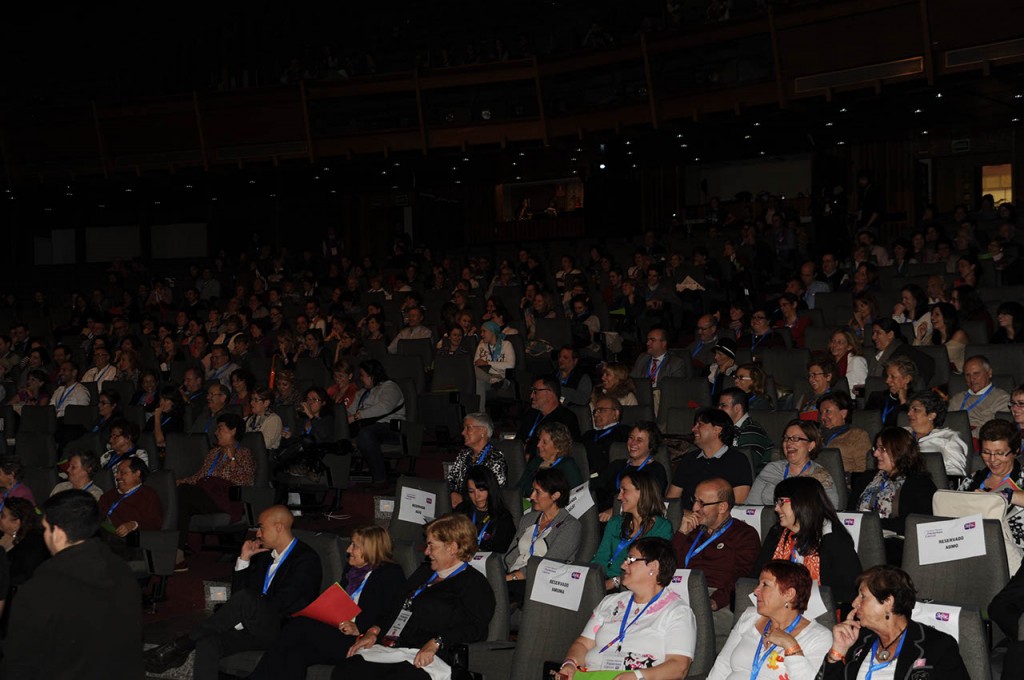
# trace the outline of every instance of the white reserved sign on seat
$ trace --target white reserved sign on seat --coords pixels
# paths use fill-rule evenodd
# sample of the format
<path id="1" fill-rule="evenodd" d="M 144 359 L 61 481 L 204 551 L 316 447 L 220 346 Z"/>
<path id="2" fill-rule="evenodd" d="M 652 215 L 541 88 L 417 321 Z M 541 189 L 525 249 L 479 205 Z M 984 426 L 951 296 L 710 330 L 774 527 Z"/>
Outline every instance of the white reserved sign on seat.
<path id="1" fill-rule="evenodd" d="M 959 642 L 959 618 L 961 610 L 960 606 L 930 603 L 918 601 L 915 605 L 911 618 L 919 623 L 930 626 L 950 635 Z"/>
<path id="2" fill-rule="evenodd" d="M 763 542 L 764 538 L 761 534 L 761 514 L 767 506 L 734 506 L 731 511 L 731 516 L 751 526 L 757 531 L 759 537 Z"/>
<path id="3" fill-rule="evenodd" d="M 921 524 L 917 525 L 917 534 L 919 550 L 919 564 L 924 565 L 942 563 L 986 555 L 982 515 L 978 514 L 964 517 Z"/>
<path id="4" fill-rule="evenodd" d="M 551 605 L 573 611 L 578 611 L 589 568 L 576 565 L 569 565 L 549 560 L 542 560 L 538 566 L 530 596 L 531 600 Z"/>
<path id="5" fill-rule="evenodd" d="M 861 533 L 862 517 L 859 513 L 838 512 L 838 515 L 843 525 L 851 536 L 853 540 L 855 551 L 859 550 L 859 542 Z"/>
<path id="6" fill-rule="evenodd" d="M 490 552 L 478 552 L 470 559 L 470 565 L 485 576 L 487 575 L 486 570 L 486 562 L 488 558 L 492 553 Z"/>
<path id="7" fill-rule="evenodd" d="M 565 508 L 575 519 L 580 519 L 587 510 L 594 506 L 594 501 L 589 489 L 589 481 L 584 483 L 571 490 L 569 503 Z"/>
<path id="8" fill-rule="evenodd" d="M 677 594 L 685 604 L 690 605 L 689 599 L 688 582 L 691 569 L 677 569 L 674 574 L 667 589 Z"/>
<path id="9" fill-rule="evenodd" d="M 433 520 L 436 513 L 436 494 L 412 487 L 402 487 L 398 520 L 421 525 Z"/>

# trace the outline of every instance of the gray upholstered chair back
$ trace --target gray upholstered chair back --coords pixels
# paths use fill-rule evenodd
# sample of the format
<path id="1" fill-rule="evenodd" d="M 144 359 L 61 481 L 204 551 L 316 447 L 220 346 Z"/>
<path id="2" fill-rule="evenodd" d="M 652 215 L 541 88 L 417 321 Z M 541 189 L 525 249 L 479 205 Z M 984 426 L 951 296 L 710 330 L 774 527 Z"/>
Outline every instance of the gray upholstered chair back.
<path id="1" fill-rule="evenodd" d="M 757 579 L 745 577 L 737 580 L 736 584 L 735 597 L 734 625 L 747 608 L 753 606 L 749 599 L 757 585 Z M 819 591 L 826 611 L 815 618 L 817 622 L 830 630 L 837 623 L 835 614 L 836 608 L 836 603 L 831 590 L 828 586 L 820 586 Z"/>

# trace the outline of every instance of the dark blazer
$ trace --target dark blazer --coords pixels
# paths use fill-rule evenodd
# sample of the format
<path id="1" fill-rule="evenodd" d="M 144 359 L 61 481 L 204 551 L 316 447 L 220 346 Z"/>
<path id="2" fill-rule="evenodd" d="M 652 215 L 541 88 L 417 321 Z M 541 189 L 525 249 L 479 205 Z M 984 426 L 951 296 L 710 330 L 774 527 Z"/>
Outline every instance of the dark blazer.
<path id="1" fill-rule="evenodd" d="M 823 536 L 818 552 L 820 557 L 820 584 L 830 588 L 837 603 L 851 603 L 856 596 L 855 580 L 861 571 L 861 564 L 853 543 L 853 539 L 843 526 L 834 526 L 831 532 Z M 775 524 L 765 538 L 755 563 L 751 576 L 757 579 L 765 564 L 770 561 L 785 531 L 781 525 Z"/>
<path id="2" fill-rule="evenodd" d="M 412 615 L 399 637 L 398 647 L 420 648 L 429 640 L 441 635 L 445 645 L 440 655 L 448 661 L 448 653 L 454 645 L 479 641 L 486 638 L 489 624 L 495 608 L 494 594 L 486 577 L 470 566 L 456 575 L 430 586 L 411 602 Z M 404 594 L 410 596 L 431 577 L 433 571 L 429 564 L 424 564 L 417 569 L 407 581 Z M 390 623 L 382 629 L 385 635 Z"/>
<path id="3" fill-rule="evenodd" d="M 897 340 L 886 349 L 869 370 L 869 375 L 884 377 L 884 370 L 882 366 L 894 356 L 906 356 L 917 366 L 920 383 L 922 386 L 930 382 L 935 372 L 935 363 L 933 358 L 904 341 Z"/>
<path id="4" fill-rule="evenodd" d="M 950 635 L 912 620 L 908 624 L 905 642 L 896 662 L 894 680 L 928 680 L 940 678 L 944 680 L 969 680 L 970 676 L 960 655 L 957 643 Z M 830 663 L 826 660 L 823 664 L 823 680 L 855 680 L 863 663 L 870 663 L 871 647 L 877 638 L 876 634 L 866 628 L 862 628 L 857 640 L 847 652 L 845 662 Z M 924 665 L 914 667 L 919 660 L 924 660 Z"/>
<path id="5" fill-rule="evenodd" d="M 322 572 L 320 558 L 313 548 L 298 540 L 290 555 L 278 569 L 266 594 L 258 598 L 262 606 L 256 614 L 263 624 L 279 627 L 282 619 L 304 608 L 319 595 Z M 271 552 L 267 551 L 255 555 L 247 568 L 233 572 L 232 593 L 247 590 L 256 595 L 261 595 L 265 577 L 272 561 Z"/>
<path id="6" fill-rule="evenodd" d="M 907 413 L 909 406 L 909 401 L 904 404 L 896 404 L 889 390 L 875 391 L 869 395 L 865 404 L 865 410 L 877 410 L 883 415 L 886 407 L 892 402 L 893 406 L 890 411 L 887 418 L 883 419 L 883 427 L 894 427 L 898 425 L 898 418 L 900 413 Z"/>
<path id="7" fill-rule="evenodd" d="M 908 475 L 897 497 L 897 516 L 880 519 L 882 528 L 893 531 L 902 536 L 905 532 L 905 524 L 907 516 L 914 513 L 928 515 L 932 515 L 932 497 L 937 490 L 931 476 L 926 472 L 917 472 Z M 860 496 L 876 475 L 877 471 L 868 471 L 861 473 L 855 473 L 852 477 L 852 491 L 849 497 L 848 510 L 856 511 Z"/>
<path id="8" fill-rule="evenodd" d="M 405 579 L 404 571 L 397 563 L 385 562 L 372 571 L 359 598 L 360 614 L 354 619 L 358 629 L 362 632 L 375 625 L 386 631 L 392 622 L 403 600 Z"/>
<path id="9" fill-rule="evenodd" d="M 591 474 L 603 472 L 609 463 L 611 444 L 618 442 L 626 442 L 632 427 L 619 423 L 612 427 L 612 433 L 589 430 L 581 435 L 581 440 L 586 450 Z M 604 434 L 601 438 L 597 440 L 597 434 Z"/>
<path id="10" fill-rule="evenodd" d="M 691 376 L 692 371 L 688 362 L 681 358 L 670 353 L 667 353 L 658 367 L 657 374 L 658 379 L 673 377 L 686 378 Z M 636 378 L 649 378 L 649 369 L 652 358 L 649 353 L 644 352 L 637 358 L 630 376 Z"/>
<path id="11" fill-rule="evenodd" d="M 573 440 L 580 440 L 579 421 L 575 413 L 565 406 L 560 404 L 548 416 L 543 416 L 540 411 L 531 408 L 523 415 L 517 435 L 518 439 L 524 443 L 524 452 L 527 458 L 531 458 L 537 454 L 537 444 L 540 428 L 544 423 L 559 422 L 567 426 Z"/>

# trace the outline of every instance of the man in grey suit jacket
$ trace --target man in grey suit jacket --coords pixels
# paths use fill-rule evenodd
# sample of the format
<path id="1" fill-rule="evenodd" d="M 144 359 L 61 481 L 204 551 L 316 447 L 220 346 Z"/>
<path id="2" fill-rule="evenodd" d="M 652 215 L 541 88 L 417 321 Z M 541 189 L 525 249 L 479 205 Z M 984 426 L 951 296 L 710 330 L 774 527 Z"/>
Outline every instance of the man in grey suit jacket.
<path id="1" fill-rule="evenodd" d="M 648 331 L 646 342 L 647 352 L 643 353 L 638 357 L 631 373 L 631 377 L 638 378 L 649 378 L 652 383 L 652 387 L 656 389 L 658 380 L 670 377 L 678 377 L 682 378 L 691 377 L 691 372 L 688 363 L 682 359 L 671 355 L 667 353 L 668 343 L 667 332 L 663 327 L 655 326 Z"/>

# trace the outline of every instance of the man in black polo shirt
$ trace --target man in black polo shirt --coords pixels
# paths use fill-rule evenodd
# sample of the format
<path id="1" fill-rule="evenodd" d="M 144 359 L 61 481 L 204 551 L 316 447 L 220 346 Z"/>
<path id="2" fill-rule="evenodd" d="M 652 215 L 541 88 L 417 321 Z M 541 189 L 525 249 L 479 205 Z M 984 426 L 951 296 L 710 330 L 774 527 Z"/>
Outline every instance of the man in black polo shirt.
<path id="1" fill-rule="evenodd" d="M 697 449 L 686 453 L 677 463 L 666 498 L 683 498 L 683 509 L 689 509 L 692 505 L 696 488 L 702 481 L 715 477 L 723 478 L 732 485 L 737 504 L 745 502 L 752 483 L 752 474 L 750 462 L 744 454 L 731 446 L 734 436 L 734 425 L 728 414 L 718 408 L 704 408 L 697 413 L 692 431 Z"/>
<path id="2" fill-rule="evenodd" d="M 574 347 L 567 345 L 559 349 L 557 358 L 558 370 L 556 376 L 559 381 L 564 404 L 574 404 L 583 405 L 589 403 L 591 392 L 593 388 L 591 379 L 579 362 L 579 353 Z"/>
<path id="3" fill-rule="evenodd" d="M 611 445 L 616 442 L 626 442 L 631 428 L 620 422 L 622 410 L 620 402 L 615 397 L 603 397 L 595 403 L 593 411 L 593 429 L 586 432 L 580 438 L 587 451 L 588 462 L 592 477 L 600 475 L 609 464 Z"/>
<path id="4" fill-rule="evenodd" d="M 540 426 L 545 423 L 558 422 L 565 424 L 574 440 L 578 442 L 580 438 L 579 423 L 575 414 L 561 403 L 560 381 L 554 376 L 545 376 L 535 380 L 530 391 L 530 409 L 524 414 L 516 437 L 524 443 L 524 449 L 527 460 L 536 455 Z"/>

